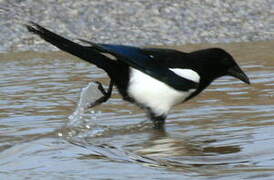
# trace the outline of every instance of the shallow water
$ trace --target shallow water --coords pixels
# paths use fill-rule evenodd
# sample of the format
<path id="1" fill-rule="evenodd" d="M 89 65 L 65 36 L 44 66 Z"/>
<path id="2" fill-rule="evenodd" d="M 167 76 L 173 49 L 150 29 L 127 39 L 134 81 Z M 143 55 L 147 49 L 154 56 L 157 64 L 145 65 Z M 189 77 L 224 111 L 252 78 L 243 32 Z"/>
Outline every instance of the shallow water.
<path id="1" fill-rule="evenodd" d="M 141 179 L 187 179 L 191 178 L 198 179 L 274 179 L 274 90 L 274 41 L 253 43 L 206 45 L 193 45 L 178 47 L 187 51 L 199 48 L 213 46 L 220 46 L 230 51 L 251 79 L 252 85 L 248 86 L 235 79 L 228 77 L 222 78 L 216 81 L 201 95 L 190 101 L 173 109 L 168 118 L 165 130 L 161 131 L 153 130 L 149 122 L 144 122 L 145 116 L 143 112 L 134 106 L 121 100 L 119 95 L 115 94 L 110 101 L 89 111 L 76 123 L 70 123 L 69 117 L 75 109 L 82 88 L 92 81 L 97 80 L 107 84 L 108 80 L 105 74 L 93 66 L 77 59 L 59 52 L 38 53 L 32 52 L 1 54 L 0 59 L 0 173 L 1 179 L 54 179 L 58 178 L 67 179 L 78 179 L 82 178 L 99 179 L 126 179 L 130 178 Z"/>

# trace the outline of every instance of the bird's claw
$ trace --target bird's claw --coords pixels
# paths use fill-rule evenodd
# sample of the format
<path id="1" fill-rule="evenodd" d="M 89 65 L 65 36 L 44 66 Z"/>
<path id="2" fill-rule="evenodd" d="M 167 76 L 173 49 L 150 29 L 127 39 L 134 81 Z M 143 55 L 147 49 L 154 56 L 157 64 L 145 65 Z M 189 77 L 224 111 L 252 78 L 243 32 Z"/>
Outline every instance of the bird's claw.
<path id="1" fill-rule="evenodd" d="M 94 84 L 95 82 L 98 86 L 97 87 L 103 95 L 103 96 L 99 98 L 93 102 L 88 105 L 87 108 L 89 108 L 89 109 L 94 107 L 102 103 L 107 101 L 110 98 L 112 90 L 113 84 L 113 82 L 111 81 L 107 91 L 104 89 L 102 84 L 98 81 L 94 81 Z"/>

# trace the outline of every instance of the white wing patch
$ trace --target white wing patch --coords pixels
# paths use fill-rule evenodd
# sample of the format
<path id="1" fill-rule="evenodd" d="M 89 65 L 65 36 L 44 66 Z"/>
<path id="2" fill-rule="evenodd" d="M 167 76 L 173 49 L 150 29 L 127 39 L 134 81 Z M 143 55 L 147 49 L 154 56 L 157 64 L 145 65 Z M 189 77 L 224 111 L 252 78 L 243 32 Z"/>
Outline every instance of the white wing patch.
<path id="1" fill-rule="evenodd" d="M 106 57 L 111 59 L 112 60 L 118 61 L 117 60 L 117 58 L 113 55 L 109 53 L 105 53 L 101 52 L 100 54 Z"/>
<path id="2" fill-rule="evenodd" d="M 176 74 L 186 79 L 193 81 L 197 83 L 199 83 L 200 79 L 200 77 L 198 73 L 190 69 L 173 68 L 172 68 L 169 69 L 174 72 Z"/>

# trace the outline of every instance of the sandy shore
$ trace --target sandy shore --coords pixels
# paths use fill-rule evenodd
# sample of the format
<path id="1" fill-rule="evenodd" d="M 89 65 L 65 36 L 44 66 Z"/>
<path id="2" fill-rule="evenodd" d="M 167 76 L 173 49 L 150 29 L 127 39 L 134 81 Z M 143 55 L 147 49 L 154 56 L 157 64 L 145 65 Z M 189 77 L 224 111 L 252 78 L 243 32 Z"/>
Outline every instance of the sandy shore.
<path id="1" fill-rule="evenodd" d="M 244 1 L 232 0 L 208 0 L 202 1 L 192 0 L 188 1 L 174 0 L 169 1 L 161 0 L 140 0 L 136 1 L 128 0 L 103 0 L 99 1 L 95 0 L 88 0 L 76 1 L 68 0 L 64 1 L 42 0 L 25 0 L 17 2 L 10 0 L 9 1 L 1 0 L 0 7 L 10 10 L 0 13 L 0 52 L 30 50 L 37 50 L 46 51 L 54 48 L 46 44 L 38 38 L 27 32 L 25 28 L 13 17 L 17 16 L 24 20 L 32 20 L 61 34 L 72 39 L 83 38 L 90 39 L 96 42 L 134 45 L 138 46 L 159 45 L 179 45 L 192 43 L 216 43 L 262 41 L 274 39 L 273 8 L 274 4 L 268 0 L 248 0 Z"/>

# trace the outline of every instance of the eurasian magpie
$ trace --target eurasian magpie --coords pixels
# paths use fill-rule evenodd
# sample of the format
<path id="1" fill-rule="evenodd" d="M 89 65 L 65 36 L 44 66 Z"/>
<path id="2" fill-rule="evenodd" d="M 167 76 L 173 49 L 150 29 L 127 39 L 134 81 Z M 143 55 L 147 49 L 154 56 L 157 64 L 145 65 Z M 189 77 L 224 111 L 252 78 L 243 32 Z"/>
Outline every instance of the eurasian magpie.
<path id="1" fill-rule="evenodd" d="M 228 75 L 237 78 L 245 83 L 250 84 L 249 78 L 241 69 L 230 54 L 221 48 L 209 48 L 187 53 L 172 49 L 150 48 L 143 48 L 130 46 L 94 43 L 86 40 L 81 40 L 85 45 L 78 44 L 62 37 L 39 25 L 33 22 L 29 22 L 26 26 L 29 31 L 39 36 L 46 41 L 64 51 L 95 65 L 105 71 L 110 78 L 109 88 L 106 92 L 98 81 L 98 89 L 105 95 L 89 106 L 92 107 L 108 100 L 111 96 L 113 85 L 115 85 L 122 96 L 124 100 L 128 101 L 137 105 L 146 111 L 148 116 L 153 122 L 156 128 L 163 127 L 168 113 L 173 106 L 184 102 L 196 96 L 208 86 L 211 82 L 220 77 Z"/>

